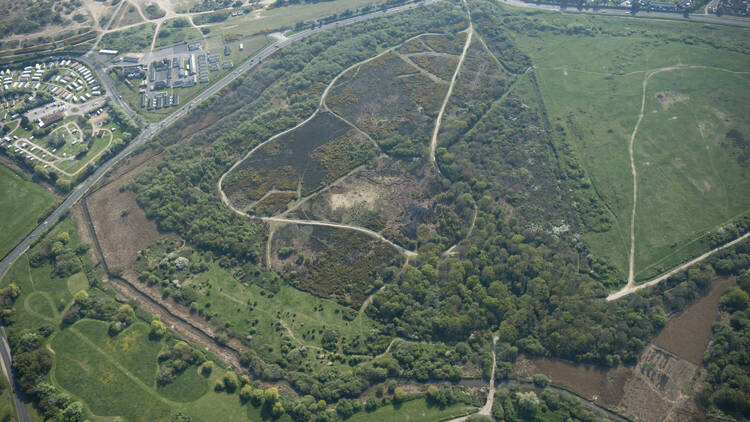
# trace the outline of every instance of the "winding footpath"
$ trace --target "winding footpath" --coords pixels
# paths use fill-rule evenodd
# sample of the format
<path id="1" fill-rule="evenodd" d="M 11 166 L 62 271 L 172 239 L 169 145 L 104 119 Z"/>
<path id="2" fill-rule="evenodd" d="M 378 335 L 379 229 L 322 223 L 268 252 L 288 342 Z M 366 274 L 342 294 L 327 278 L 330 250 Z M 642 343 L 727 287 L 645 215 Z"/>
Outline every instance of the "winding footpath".
<path id="1" fill-rule="evenodd" d="M 436 151 L 439 131 L 441 126 L 442 118 L 448 103 L 452 95 L 452 92 L 471 43 L 473 32 L 473 25 L 470 14 L 469 17 L 468 15 L 469 25 L 466 31 L 467 33 L 466 41 L 463 48 L 459 61 L 454 72 L 447 91 L 436 120 L 430 144 L 430 159 L 438 173 L 438 174 L 442 174 L 436 161 L 435 155 Z"/>
<path id="2" fill-rule="evenodd" d="M 494 398 L 496 390 L 495 374 L 496 372 L 496 346 L 499 339 L 498 335 L 493 337 L 492 352 L 492 368 L 487 397 L 485 404 L 476 412 L 476 414 L 488 416 L 488 417 L 492 418 L 492 409 L 494 402 Z M 468 419 L 471 415 L 460 417 L 447 421 L 450 422 L 462 422 Z"/>

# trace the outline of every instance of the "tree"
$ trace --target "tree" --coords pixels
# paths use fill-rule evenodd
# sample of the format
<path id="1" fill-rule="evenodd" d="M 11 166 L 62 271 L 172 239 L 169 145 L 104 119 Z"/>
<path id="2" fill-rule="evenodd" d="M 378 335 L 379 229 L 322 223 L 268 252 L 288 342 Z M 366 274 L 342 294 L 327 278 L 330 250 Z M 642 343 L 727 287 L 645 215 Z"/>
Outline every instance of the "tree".
<path id="1" fill-rule="evenodd" d="M 121 266 L 115 266 L 109 269 L 109 271 L 110 275 L 114 277 L 122 277 L 122 276 L 124 272 L 124 268 Z"/>
<path id="2" fill-rule="evenodd" d="M 258 388 L 252 388 L 250 395 L 250 399 L 251 403 L 255 406 L 259 406 L 263 404 L 264 396 L 264 392 L 262 389 Z"/>
<path id="3" fill-rule="evenodd" d="M 537 396 L 532 390 L 528 392 L 517 392 L 516 397 L 518 401 L 519 413 L 526 418 L 533 419 L 539 411 L 540 402 Z"/>
<path id="4" fill-rule="evenodd" d="M 745 310 L 748 306 L 749 301 L 750 303 L 750 298 L 746 292 L 738 288 L 734 288 L 728 293 L 723 296 L 720 302 L 721 307 L 731 313 L 736 311 Z"/>
<path id="5" fill-rule="evenodd" d="M 240 399 L 243 403 L 248 401 L 252 398 L 253 387 L 248 384 L 246 384 L 241 388 L 239 393 Z"/>
<path id="6" fill-rule="evenodd" d="M 236 373 L 231 370 L 227 370 L 223 377 L 223 382 L 226 390 L 230 393 L 234 392 L 238 388 L 239 384 L 239 379 Z"/>
<path id="7" fill-rule="evenodd" d="M 56 237 L 58 241 L 62 242 L 63 244 L 67 244 L 70 240 L 70 236 L 68 232 L 64 231 L 60 231 Z"/>
<path id="8" fill-rule="evenodd" d="M 533 383 L 537 386 L 541 388 L 544 388 L 548 386 L 550 381 L 549 380 L 544 374 L 535 374 L 533 378 Z"/>
<path id="9" fill-rule="evenodd" d="M 401 387 L 396 387 L 394 391 L 394 400 L 396 403 L 400 403 L 404 401 L 405 400 L 407 395 L 406 394 L 405 390 Z"/>
<path id="10" fill-rule="evenodd" d="M 75 294 L 74 298 L 74 302 L 81 305 L 85 305 L 88 303 L 89 297 L 88 293 L 84 290 L 80 290 Z"/>
<path id="11" fill-rule="evenodd" d="M 200 370 L 201 374 L 205 376 L 209 376 L 211 374 L 214 367 L 214 363 L 211 361 L 206 361 L 201 365 Z"/>
<path id="12" fill-rule="evenodd" d="M 281 416 L 284 412 L 285 410 L 281 402 L 278 401 L 274 403 L 272 407 L 271 412 L 273 416 L 277 417 Z"/>
<path id="13" fill-rule="evenodd" d="M 83 411 L 83 406 L 81 402 L 76 401 L 71 403 L 64 409 L 63 414 L 63 420 L 66 422 L 76 422 L 80 421 Z"/>
<path id="14" fill-rule="evenodd" d="M 135 313 L 132 307 L 128 304 L 122 304 L 118 309 L 114 316 L 114 320 L 121 322 L 127 326 L 131 324 L 135 319 Z"/>
<path id="15" fill-rule="evenodd" d="M 274 387 L 270 387 L 264 391 L 264 402 L 268 405 L 272 404 L 277 402 L 280 398 L 278 389 Z"/>
<path id="16" fill-rule="evenodd" d="M 167 328 L 165 324 L 160 320 L 156 318 L 152 320 L 151 325 L 150 338 L 157 340 L 162 338 L 166 334 Z"/>

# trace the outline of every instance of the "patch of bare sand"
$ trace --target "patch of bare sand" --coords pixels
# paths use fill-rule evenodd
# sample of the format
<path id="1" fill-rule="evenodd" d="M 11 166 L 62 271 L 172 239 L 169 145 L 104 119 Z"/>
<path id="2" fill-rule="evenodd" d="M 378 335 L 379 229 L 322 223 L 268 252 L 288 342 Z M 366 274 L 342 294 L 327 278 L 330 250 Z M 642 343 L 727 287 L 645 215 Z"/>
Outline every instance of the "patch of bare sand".
<path id="1" fill-rule="evenodd" d="M 688 96 L 677 92 L 671 91 L 659 91 L 655 93 L 655 97 L 659 102 L 663 110 L 667 110 L 672 105 L 678 102 L 686 101 L 690 98 Z"/>

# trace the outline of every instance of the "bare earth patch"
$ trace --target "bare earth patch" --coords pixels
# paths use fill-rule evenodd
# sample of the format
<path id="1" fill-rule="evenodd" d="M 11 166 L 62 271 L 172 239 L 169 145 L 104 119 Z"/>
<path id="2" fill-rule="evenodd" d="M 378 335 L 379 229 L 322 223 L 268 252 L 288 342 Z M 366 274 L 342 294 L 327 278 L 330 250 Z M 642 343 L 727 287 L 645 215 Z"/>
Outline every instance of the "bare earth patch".
<path id="1" fill-rule="evenodd" d="M 150 159 L 144 159 L 140 154 L 132 160 L 129 164 L 117 170 L 110 178 L 111 182 L 105 185 L 86 198 L 92 220 L 103 254 L 108 266 L 119 266 L 128 267 L 133 261 L 138 251 L 165 236 L 157 228 L 156 223 L 146 217 L 145 212 L 136 204 L 135 193 L 128 191 L 120 192 L 120 188 L 125 185 L 141 170 L 152 163 Z"/>
<path id="2" fill-rule="evenodd" d="M 663 110 L 667 110 L 673 104 L 679 102 L 686 101 L 690 98 L 688 96 L 677 92 L 671 91 L 659 91 L 655 93 L 655 97 L 659 102 Z"/>
<path id="3" fill-rule="evenodd" d="M 685 311 L 669 320 L 665 327 L 654 340 L 654 344 L 696 365 L 701 365 L 705 351 L 712 336 L 712 324 L 716 321 L 718 305 L 720 297 L 732 283 L 731 279 L 722 278 L 715 280 L 707 295 L 703 297 L 689 307 Z"/>

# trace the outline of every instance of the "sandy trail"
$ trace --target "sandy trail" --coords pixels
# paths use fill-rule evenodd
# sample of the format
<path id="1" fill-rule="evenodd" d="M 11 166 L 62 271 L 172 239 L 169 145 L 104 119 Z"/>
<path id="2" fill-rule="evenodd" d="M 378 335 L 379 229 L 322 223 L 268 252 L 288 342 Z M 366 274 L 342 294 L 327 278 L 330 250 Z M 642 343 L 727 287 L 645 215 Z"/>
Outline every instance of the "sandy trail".
<path id="1" fill-rule="evenodd" d="M 417 253 L 404 248 L 389 240 L 380 234 L 371 230 L 361 227 L 343 224 L 314 220 L 293 219 L 277 217 L 260 217 L 261 220 L 268 222 L 283 223 L 288 224 L 311 225 L 338 228 L 353 230 L 363 233 L 386 243 L 397 249 L 409 258 L 417 255 Z"/>
<path id="2" fill-rule="evenodd" d="M 606 300 L 611 301 L 615 300 L 635 292 L 644 288 L 652 286 L 667 279 L 673 275 L 690 267 L 704 260 L 715 253 L 719 251 L 732 246 L 750 237 L 750 232 L 748 232 L 734 240 L 713 249 L 694 259 L 683 264 L 656 278 L 644 283 L 637 285 L 629 285 L 618 291 L 608 296 Z"/>
<path id="3" fill-rule="evenodd" d="M 495 384 L 496 360 L 496 344 L 499 339 L 498 335 L 493 337 L 492 354 L 493 363 L 487 399 L 484 405 L 480 408 L 476 414 L 489 416 L 492 417 L 492 409 L 494 402 L 494 397 L 496 389 Z M 449 420 L 448 422 L 462 422 L 467 420 L 470 415 L 465 416 Z"/>
<path id="4" fill-rule="evenodd" d="M 471 43 L 473 32 L 473 25 L 469 14 L 469 26 L 466 31 L 467 33 L 466 41 L 461 55 L 451 80 L 445 97 L 435 123 L 430 146 L 430 159 L 438 173 L 438 174 L 442 174 L 437 164 L 435 156 L 437 144 L 437 139 L 443 115 L 453 91 L 454 86 L 470 45 Z"/>

